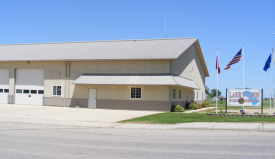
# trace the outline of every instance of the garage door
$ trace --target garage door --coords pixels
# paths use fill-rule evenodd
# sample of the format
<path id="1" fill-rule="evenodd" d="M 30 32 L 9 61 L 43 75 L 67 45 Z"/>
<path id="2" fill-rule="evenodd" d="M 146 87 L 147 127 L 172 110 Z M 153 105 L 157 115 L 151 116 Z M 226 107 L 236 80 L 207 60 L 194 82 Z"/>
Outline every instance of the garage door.
<path id="1" fill-rule="evenodd" d="M 2 104 L 6 104 L 8 103 L 9 87 L 9 70 L 7 69 L 0 69 L 0 103 Z"/>
<path id="2" fill-rule="evenodd" d="M 16 83 L 15 90 L 16 88 L 15 99 L 15 104 L 37 105 L 43 105 L 44 87 L 44 70 L 42 69 L 17 69 L 16 72 Z"/>

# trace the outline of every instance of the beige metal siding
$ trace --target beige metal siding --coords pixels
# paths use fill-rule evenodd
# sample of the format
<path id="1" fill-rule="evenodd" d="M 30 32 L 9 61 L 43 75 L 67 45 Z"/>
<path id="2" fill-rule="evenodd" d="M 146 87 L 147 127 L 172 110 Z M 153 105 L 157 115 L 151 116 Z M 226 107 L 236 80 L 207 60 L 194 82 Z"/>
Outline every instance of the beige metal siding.
<path id="1" fill-rule="evenodd" d="M 44 79 L 45 77 L 44 86 L 45 90 L 44 91 L 44 97 L 52 97 L 52 85 L 61 85 L 62 87 L 62 92 L 64 92 L 64 88 L 65 70 L 65 66 L 64 62 L 35 62 L 31 61 L 31 62 L 24 61 L 22 62 L 0 62 L 0 68 L 9 68 L 10 70 L 10 80 L 9 78 L 10 84 L 10 90 L 9 95 L 14 95 L 15 78 L 16 69 L 44 69 Z"/>
<path id="2" fill-rule="evenodd" d="M 131 86 L 109 86 L 97 85 L 99 86 L 93 85 L 75 85 L 72 89 L 75 91 L 69 91 L 72 92 L 72 98 L 88 98 L 88 89 L 97 89 L 97 99 L 121 100 L 136 100 L 155 101 L 169 101 L 169 87 L 167 86 L 142 86 L 142 99 L 132 99 L 130 98 L 130 94 Z M 136 86 L 139 87 L 141 86 Z"/>
<path id="3" fill-rule="evenodd" d="M 189 48 L 177 59 L 172 61 L 171 64 L 171 72 L 172 74 L 181 76 L 192 80 L 197 84 L 200 89 L 201 90 L 196 90 L 196 92 L 199 91 L 199 95 L 198 100 L 201 100 L 202 98 L 202 92 L 205 92 L 205 76 L 199 57 L 195 46 L 194 44 Z"/>
<path id="4" fill-rule="evenodd" d="M 70 83 L 71 83 L 78 77 L 84 73 L 99 74 L 169 74 L 170 68 L 170 61 L 165 61 L 159 60 L 161 61 L 101 61 L 79 62 L 71 62 L 70 79 Z M 0 68 L 6 68 L 10 69 L 10 91 L 9 95 L 14 95 L 15 75 L 16 69 L 44 69 L 45 73 L 44 90 L 44 97 L 52 97 L 52 86 L 62 86 L 62 97 L 53 97 L 56 98 L 60 98 L 64 97 L 65 93 L 65 66 L 64 62 L 32 62 L 23 61 L 21 62 L 0 62 Z M 70 85 L 70 94 L 68 98 L 72 98 L 74 94 L 78 94 L 77 97 L 80 98 L 87 98 L 86 93 L 82 97 L 83 92 L 74 91 L 75 85 L 73 84 Z M 122 91 L 119 89 L 126 89 L 124 88 L 116 89 L 109 95 L 101 99 L 111 98 L 110 99 L 120 98 L 121 93 L 114 93 L 117 91 Z M 101 86 L 104 92 L 105 87 Z"/>
<path id="5" fill-rule="evenodd" d="M 71 79 L 75 79 L 77 78 L 84 73 L 97 74 L 169 74 L 170 72 L 170 61 L 168 60 L 159 60 L 153 61 L 155 60 L 149 61 L 136 61 L 132 60 L 134 61 L 100 61 L 80 62 L 70 62 L 71 64 Z"/>
<path id="6" fill-rule="evenodd" d="M 189 92 L 190 94 L 190 98 L 191 102 L 193 100 L 192 96 L 193 92 L 193 89 L 191 89 L 183 87 L 173 87 L 172 85 L 171 90 L 171 101 L 188 101 L 189 99 Z M 176 89 L 176 99 L 173 99 L 173 89 Z M 179 99 L 179 90 L 183 91 L 181 93 L 181 99 Z"/>

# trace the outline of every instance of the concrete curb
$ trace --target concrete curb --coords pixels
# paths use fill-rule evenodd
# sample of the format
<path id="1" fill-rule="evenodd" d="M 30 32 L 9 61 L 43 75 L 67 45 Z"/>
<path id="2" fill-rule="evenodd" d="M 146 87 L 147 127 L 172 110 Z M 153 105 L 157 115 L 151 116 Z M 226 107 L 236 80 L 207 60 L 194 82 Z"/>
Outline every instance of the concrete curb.
<path id="1" fill-rule="evenodd" d="M 263 123 L 226 123 L 206 122 L 199 122 L 197 123 L 190 123 L 172 124 L 168 125 L 154 124 L 135 124 L 127 123 L 122 125 L 118 125 L 115 127 L 113 128 L 121 128 L 140 129 L 161 129 L 165 130 L 174 129 L 193 129 L 212 130 L 241 130 L 260 131 L 275 131 L 275 124 Z"/>
<path id="2" fill-rule="evenodd" d="M 152 129 L 165 130 L 186 129 L 190 129 L 211 130 L 237 130 L 258 131 L 275 131 L 275 124 L 271 123 L 226 123 L 206 122 L 183 123 L 175 124 L 146 124 L 124 123 L 118 123 L 96 122 L 88 122 L 90 121 L 85 122 L 81 121 L 82 122 L 61 121 L 51 120 L 42 120 L 20 119 L 22 120 L 14 119 L 6 119 L 1 118 L 0 122 L 9 123 L 14 123 L 35 124 L 49 125 L 70 126 L 83 127 L 104 128 L 126 129 Z"/>

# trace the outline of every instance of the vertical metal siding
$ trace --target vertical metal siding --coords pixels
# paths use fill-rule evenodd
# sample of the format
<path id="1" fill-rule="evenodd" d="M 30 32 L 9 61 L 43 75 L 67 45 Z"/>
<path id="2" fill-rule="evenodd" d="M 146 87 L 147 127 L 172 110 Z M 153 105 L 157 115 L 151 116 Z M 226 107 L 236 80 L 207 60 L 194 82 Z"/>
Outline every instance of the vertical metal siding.
<path id="1" fill-rule="evenodd" d="M 71 62 L 71 79 L 75 79 L 84 73 L 97 74 L 169 74 L 170 70 L 170 61 L 164 61 L 161 60 L 157 61 L 100 61 L 80 62 Z"/>
<path id="2" fill-rule="evenodd" d="M 160 60 L 156 61 L 140 61 L 105 61 L 75 62 L 71 62 L 71 77 L 69 83 L 71 83 L 77 78 L 84 73 L 99 74 L 169 74 L 170 70 L 170 61 L 164 61 Z M 0 62 L 0 68 L 5 68 L 10 69 L 10 89 L 14 91 L 10 91 L 10 95 L 14 95 L 15 75 L 15 69 L 44 69 L 44 98 L 52 97 L 58 99 L 64 98 L 65 88 L 65 84 L 64 80 L 65 76 L 65 69 L 64 62 L 60 61 L 61 62 L 36 62 L 30 61 L 30 63 L 24 61 L 22 62 Z M 77 85 L 71 84 L 69 89 L 70 94 L 68 98 L 88 98 L 88 88 L 96 88 L 98 93 L 98 99 L 123 99 L 130 100 L 130 86 L 101 86 L 81 85 Z M 164 101 L 169 100 L 169 87 L 163 86 L 143 86 L 142 100 L 147 100 Z M 52 85 L 62 86 L 62 94 L 59 98 L 58 96 L 54 97 L 52 95 Z"/>
<path id="3" fill-rule="evenodd" d="M 180 57 L 176 59 L 171 62 L 171 72 L 172 74 L 181 76 L 186 78 L 191 79 L 199 86 L 200 90 L 197 91 L 199 91 L 199 95 L 198 99 L 201 100 L 202 96 L 202 92 L 205 92 L 205 76 L 199 57 L 194 44 L 184 52 Z"/>
<path id="4" fill-rule="evenodd" d="M 97 89 L 97 99 L 101 99 L 120 100 L 137 100 L 142 101 L 140 100 L 151 101 L 169 101 L 169 87 L 167 86 L 141 86 L 142 87 L 142 99 L 131 99 L 130 96 L 130 92 L 131 86 L 107 86 L 87 85 L 75 85 L 74 91 L 72 95 L 72 98 L 88 98 L 88 89 L 92 88 Z M 137 87 L 141 87 L 139 86 L 137 86 Z"/>
<path id="5" fill-rule="evenodd" d="M 44 93 L 44 97 L 52 97 L 52 85 L 61 85 L 62 87 L 62 92 L 64 92 L 64 74 L 65 76 L 64 63 L 62 62 L 36 62 L 30 61 L 30 63 L 29 63 L 26 61 L 22 62 L 0 62 L 0 68 L 9 68 L 10 70 L 10 95 L 14 95 L 15 75 L 15 69 L 44 69 L 44 79 L 45 77 L 44 84 L 44 88 L 45 86 Z"/>

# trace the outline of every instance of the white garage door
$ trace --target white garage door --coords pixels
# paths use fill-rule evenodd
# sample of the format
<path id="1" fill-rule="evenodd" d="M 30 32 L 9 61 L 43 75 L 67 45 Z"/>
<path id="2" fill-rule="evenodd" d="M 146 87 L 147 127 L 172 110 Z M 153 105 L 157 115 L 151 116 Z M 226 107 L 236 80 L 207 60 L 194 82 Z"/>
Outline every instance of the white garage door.
<path id="1" fill-rule="evenodd" d="M 16 88 L 15 99 L 15 104 L 19 104 L 36 105 L 43 105 L 44 87 L 44 70 L 42 69 L 17 69 L 16 72 L 16 83 L 15 90 Z"/>
<path id="2" fill-rule="evenodd" d="M 9 103 L 8 102 L 9 88 L 9 70 L 7 69 L 0 69 L 0 103 L 5 104 Z"/>

